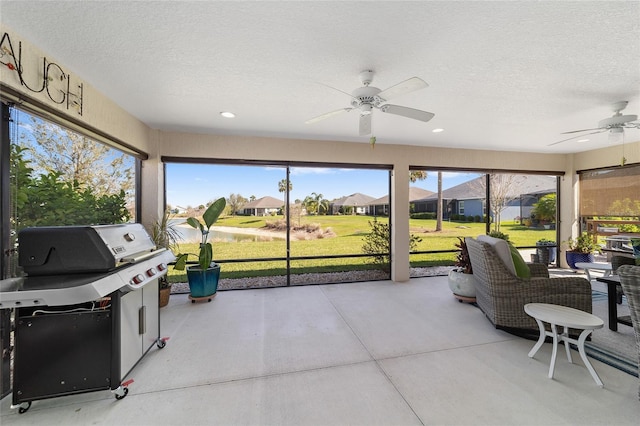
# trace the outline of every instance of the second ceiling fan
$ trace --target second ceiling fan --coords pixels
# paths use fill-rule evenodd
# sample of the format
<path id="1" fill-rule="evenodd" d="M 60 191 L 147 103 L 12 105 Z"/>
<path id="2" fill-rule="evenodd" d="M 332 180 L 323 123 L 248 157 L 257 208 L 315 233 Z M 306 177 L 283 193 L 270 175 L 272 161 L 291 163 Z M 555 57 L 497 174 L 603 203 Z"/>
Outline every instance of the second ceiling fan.
<path id="1" fill-rule="evenodd" d="M 351 106 L 326 113 L 306 121 L 308 125 L 341 113 L 356 110 L 360 111 L 359 126 L 359 135 L 363 136 L 371 134 L 371 130 L 372 110 L 377 109 L 384 113 L 388 113 L 426 122 L 430 120 L 434 117 L 433 113 L 403 106 L 388 104 L 386 102 L 391 99 L 429 86 L 428 84 L 418 77 L 413 77 L 409 79 L 383 90 L 370 85 L 373 79 L 374 72 L 371 70 L 364 70 L 359 76 L 363 86 L 354 90 L 351 94 L 332 88 L 351 97 Z"/>
<path id="2" fill-rule="evenodd" d="M 612 104 L 613 116 L 599 121 L 598 126 L 599 127 L 565 132 L 562 134 L 572 134 L 581 133 L 578 135 L 552 143 L 547 146 L 551 146 L 562 143 L 567 141 L 586 136 L 605 132 L 609 132 L 612 134 L 624 134 L 624 128 L 632 129 L 630 128 L 640 129 L 640 122 L 637 122 L 638 116 L 636 115 L 622 115 L 622 111 L 627 107 L 629 101 L 620 101 Z"/>

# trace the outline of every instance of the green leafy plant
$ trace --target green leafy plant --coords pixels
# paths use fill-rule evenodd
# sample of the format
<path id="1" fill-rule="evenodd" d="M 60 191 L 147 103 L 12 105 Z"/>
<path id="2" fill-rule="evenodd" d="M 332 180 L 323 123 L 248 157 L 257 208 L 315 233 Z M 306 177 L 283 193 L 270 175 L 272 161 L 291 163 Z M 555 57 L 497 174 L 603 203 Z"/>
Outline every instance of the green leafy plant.
<path id="1" fill-rule="evenodd" d="M 509 242 L 509 235 L 498 231 L 492 230 L 489 234 L 490 238 L 491 237 L 502 239 L 508 242 Z"/>
<path id="2" fill-rule="evenodd" d="M 534 214 L 536 218 L 540 220 L 540 221 L 551 222 L 555 221 L 556 213 L 556 196 L 555 192 L 550 194 L 547 194 L 540 198 L 538 202 L 533 204 L 532 214 Z"/>
<path id="3" fill-rule="evenodd" d="M 153 222 L 150 227 L 150 236 L 157 248 L 165 248 L 174 251 L 178 249 L 178 242 L 180 238 L 180 235 L 170 222 L 171 218 L 169 210 L 166 210 L 162 216 L 162 217 Z M 166 275 L 163 275 L 159 280 L 160 288 L 167 288 L 171 287 Z"/>
<path id="4" fill-rule="evenodd" d="M 584 253 L 592 253 L 598 250 L 598 246 L 596 242 L 596 238 L 595 234 L 584 231 L 575 239 L 571 238 L 561 243 L 567 247 L 567 251 L 573 252 Z"/>
<path id="5" fill-rule="evenodd" d="M 544 238 L 540 238 L 536 243 L 537 246 L 555 246 L 555 241 Z"/>
<path id="6" fill-rule="evenodd" d="M 190 253 L 182 253 L 178 255 L 174 269 L 181 270 L 185 270 L 187 260 L 190 255 L 197 256 L 200 269 L 204 271 L 209 267 L 213 259 L 213 249 L 211 244 L 208 240 L 211 226 L 216 222 L 225 209 L 226 205 L 226 201 L 223 196 L 212 203 L 205 211 L 202 218 L 204 223 L 200 222 L 197 218 L 193 217 L 187 218 L 187 223 L 194 228 L 200 231 L 201 235 L 201 239 L 199 247 L 200 249 L 198 254 Z"/>
<path id="7" fill-rule="evenodd" d="M 389 271 L 390 259 L 389 255 L 390 251 L 390 225 L 374 220 L 368 222 L 371 227 L 371 232 L 364 237 L 363 252 L 373 257 L 375 263 L 381 265 L 384 271 Z M 410 246 L 410 251 L 415 251 L 418 243 L 422 241 L 421 238 L 411 233 L 409 242 Z"/>

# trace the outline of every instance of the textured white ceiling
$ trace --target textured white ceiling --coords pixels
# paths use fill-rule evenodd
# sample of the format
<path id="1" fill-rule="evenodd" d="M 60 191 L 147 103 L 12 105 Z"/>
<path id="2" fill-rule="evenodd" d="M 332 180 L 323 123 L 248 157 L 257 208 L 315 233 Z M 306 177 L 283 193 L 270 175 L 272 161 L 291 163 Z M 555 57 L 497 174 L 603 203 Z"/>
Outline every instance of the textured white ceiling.
<path id="1" fill-rule="evenodd" d="M 373 131 L 378 143 L 545 152 L 577 152 L 610 145 L 607 133 L 592 135 L 588 143 L 566 142 L 549 148 L 549 144 L 567 137 L 560 132 L 597 127 L 598 120 L 612 116 L 611 103 L 622 100 L 630 101 L 625 113 L 640 115 L 640 1 L 537 2 L 529 1 L 316 2 L 124 1 L 0 1 L 1 21 L 153 128 L 200 133 L 234 134 L 368 142 L 368 137 L 358 137 L 358 115 L 355 110 L 311 125 L 303 122 L 322 113 L 349 106 L 349 97 L 324 85 L 350 92 L 361 85 L 357 75 L 366 68 L 376 71 L 373 85 L 383 89 L 416 75 L 429 83 L 431 87 L 393 99 L 392 103 L 434 112 L 435 118 L 425 123 L 374 111 Z M 626 130 L 626 142 L 640 140 L 640 130 Z M 238 117 L 232 120 L 220 117 L 219 111 L 233 111 Z M 432 133 L 433 128 L 445 128 L 443 133 Z"/>

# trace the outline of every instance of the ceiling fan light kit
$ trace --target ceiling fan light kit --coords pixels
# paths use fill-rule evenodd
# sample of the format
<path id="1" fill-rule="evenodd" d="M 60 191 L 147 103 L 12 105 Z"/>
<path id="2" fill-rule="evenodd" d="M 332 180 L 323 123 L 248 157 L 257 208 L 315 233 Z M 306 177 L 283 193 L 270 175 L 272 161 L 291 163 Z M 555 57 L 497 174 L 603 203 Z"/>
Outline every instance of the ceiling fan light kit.
<path id="1" fill-rule="evenodd" d="M 371 134 L 371 118 L 374 108 L 379 110 L 384 113 L 388 113 L 426 122 L 432 119 L 435 114 L 417 109 L 397 105 L 385 104 L 388 100 L 429 86 L 428 84 L 418 77 L 413 77 L 409 79 L 383 90 L 371 85 L 375 71 L 369 70 L 365 70 L 358 75 L 363 86 L 354 90 L 349 96 L 351 97 L 351 108 L 344 108 L 326 113 L 306 121 L 307 124 L 312 124 L 343 112 L 349 112 L 355 109 L 360 110 L 359 129 L 359 135 L 363 136 Z M 340 89 L 335 89 L 345 94 Z"/>

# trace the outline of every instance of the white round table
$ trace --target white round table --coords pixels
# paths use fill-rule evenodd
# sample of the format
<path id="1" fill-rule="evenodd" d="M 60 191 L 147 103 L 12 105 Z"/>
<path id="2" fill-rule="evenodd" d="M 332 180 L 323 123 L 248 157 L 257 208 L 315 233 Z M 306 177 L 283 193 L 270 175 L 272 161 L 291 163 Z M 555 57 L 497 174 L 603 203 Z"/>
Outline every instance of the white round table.
<path id="1" fill-rule="evenodd" d="M 603 320 L 589 313 L 572 308 L 558 305 L 539 303 L 529 303 L 524 306 L 525 312 L 536 320 L 540 330 L 540 337 L 528 355 L 531 359 L 541 347 L 545 341 L 546 336 L 553 337 L 553 347 L 548 377 L 553 378 L 558 342 L 563 340 L 565 347 L 568 361 L 572 363 L 569 343 L 574 343 L 577 347 L 580 355 L 586 367 L 597 384 L 602 387 L 603 383 L 588 359 L 584 347 L 584 343 L 589 334 L 596 329 L 602 328 L 604 324 Z M 571 338 L 568 333 L 569 328 L 582 330 L 578 339 Z M 543 322 L 551 324 L 551 332 L 546 331 Z M 563 327 L 562 333 L 558 331 L 558 327 Z"/>
<path id="2" fill-rule="evenodd" d="M 591 282 L 592 278 L 590 272 L 591 269 L 595 270 L 599 270 L 604 272 L 603 276 L 607 276 L 611 275 L 612 271 L 612 267 L 611 263 L 595 262 L 575 262 L 575 266 L 584 270 L 586 274 L 589 281 Z"/>

